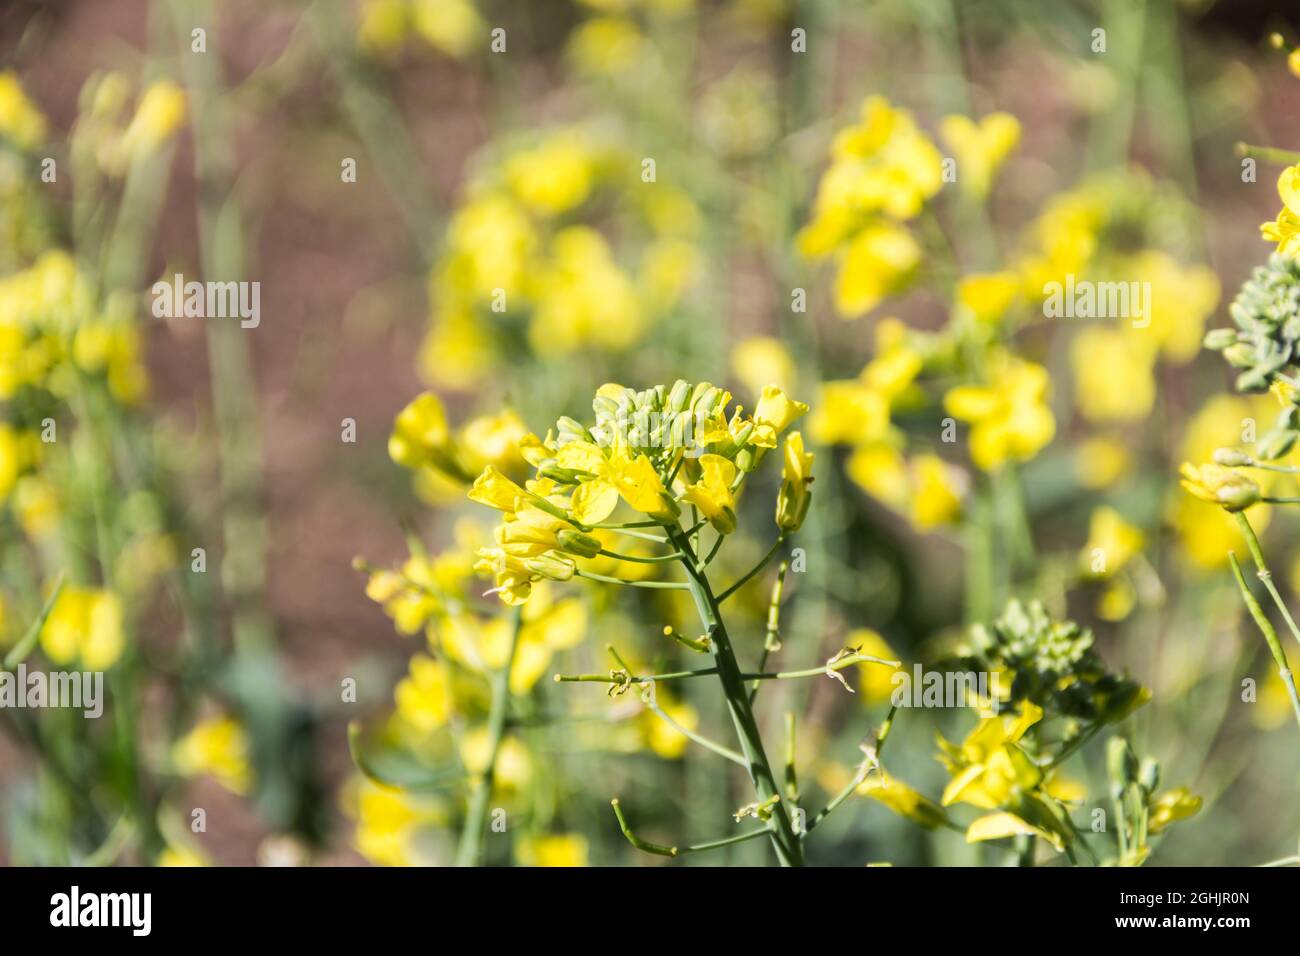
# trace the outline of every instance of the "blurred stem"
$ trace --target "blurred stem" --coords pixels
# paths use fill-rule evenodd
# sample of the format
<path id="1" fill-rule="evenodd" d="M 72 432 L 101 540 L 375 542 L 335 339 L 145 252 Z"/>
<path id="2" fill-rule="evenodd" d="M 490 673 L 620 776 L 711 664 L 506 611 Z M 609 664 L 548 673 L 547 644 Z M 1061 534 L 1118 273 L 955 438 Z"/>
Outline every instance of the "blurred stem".
<path id="1" fill-rule="evenodd" d="M 384 89 L 379 76 L 356 54 L 355 31 L 347 18 L 347 6 L 340 0 L 315 0 L 307 14 L 312 20 L 328 63 L 336 70 L 342 91 L 342 104 L 364 146 L 376 163 L 380 175 L 425 262 L 432 261 L 439 216 L 437 204 L 429 188 L 417 173 L 422 163 L 401 115 Z"/>
<path id="2" fill-rule="evenodd" d="M 487 725 L 488 739 L 487 764 L 471 795 L 464 825 L 455 859 L 455 865 L 460 867 L 477 866 L 482 863 L 484 841 L 491 794 L 495 778 L 495 769 L 503 739 L 510 694 L 509 678 L 518 645 L 522 616 L 519 608 L 515 608 L 512 617 L 509 650 L 503 666 L 492 675 L 491 700 Z"/>
<path id="3" fill-rule="evenodd" d="M 748 765 L 749 775 L 760 803 L 779 796 L 779 790 L 772 772 L 726 628 L 719 609 L 719 604 L 705 575 L 699 568 L 693 551 L 680 526 L 666 526 L 670 538 L 683 554 L 682 563 L 688 575 L 688 582 L 697 611 L 712 643 L 720 684 Z M 784 866 L 803 865 L 802 849 L 784 805 L 778 802 L 773 805 L 768 827 L 771 840 L 779 861 Z"/>
<path id="4" fill-rule="evenodd" d="M 1116 102 L 1099 114 L 1093 124 L 1087 147 L 1087 168 L 1092 173 L 1115 165 L 1122 166 L 1127 162 L 1138 96 L 1138 86 L 1143 63 L 1143 50 L 1146 34 L 1147 0 L 1103 0 L 1101 7 L 1103 23 L 1107 44 L 1121 38 L 1125 42 L 1117 50 L 1108 46 L 1106 52 L 1098 55 L 1118 59 L 1118 65 L 1112 69 L 1119 91 Z"/>

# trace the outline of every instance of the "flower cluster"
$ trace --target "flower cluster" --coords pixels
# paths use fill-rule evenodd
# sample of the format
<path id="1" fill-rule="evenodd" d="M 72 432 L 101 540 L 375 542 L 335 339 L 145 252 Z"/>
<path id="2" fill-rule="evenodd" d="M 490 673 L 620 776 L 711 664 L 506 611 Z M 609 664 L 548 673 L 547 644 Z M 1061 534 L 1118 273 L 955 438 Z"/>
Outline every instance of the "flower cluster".
<path id="1" fill-rule="evenodd" d="M 478 382 L 504 358 L 511 331 L 521 331 L 534 355 L 548 357 L 583 351 L 620 352 L 637 343 L 653 320 L 677 304 L 693 277 L 697 256 L 692 240 L 700 214 L 684 192 L 666 183 L 651 189 L 635 189 L 637 165 L 629 154 L 588 128 L 559 128 L 505 150 L 484 167 L 448 224 L 443 250 L 433 267 L 430 285 L 433 314 L 422 352 L 422 371 L 431 384 L 464 389 Z M 625 234 L 644 238 L 633 266 L 611 246 L 596 214 L 613 206 Z"/>
<path id="2" fill-rule="evenodd" d="M 479 570 L 495 576 L 497 593 L 507 604 L 521 604 L 529 599 L 534 584 L 542 579 L 569 580 L 578 570 L 578 562 L 603 553 L 602 540 L 594 534 L 621 505 L 654 524 L 677 525 L 683 506 L 691 507 L 721 535 L 736 529 L 736 499 L 746 476 L 777 443 L 780 435 L 809 408 L 773 385 L 765 388 L 751 417 L 739 405 L 730 411 L 731 393 L 705 382 L 692 385 L 680 379 L 670 387 L 660 386 L 638 392 L 617 384 L 602 385 L 593 400 L 594 424 L 588 427 L 570 418 L 561 418 L 544 440 L 530 434 L 519 442 L 520 452 L 536 471 L 522 487 L 491 465 L 474 481 L 469 497 L 502 513 L 495 546 L 479 549 Z M 784 477 L 775 520 L 784 531 L 798 528 L 807 512 L 811 462 L 798 431 L 786 438 Z"/>

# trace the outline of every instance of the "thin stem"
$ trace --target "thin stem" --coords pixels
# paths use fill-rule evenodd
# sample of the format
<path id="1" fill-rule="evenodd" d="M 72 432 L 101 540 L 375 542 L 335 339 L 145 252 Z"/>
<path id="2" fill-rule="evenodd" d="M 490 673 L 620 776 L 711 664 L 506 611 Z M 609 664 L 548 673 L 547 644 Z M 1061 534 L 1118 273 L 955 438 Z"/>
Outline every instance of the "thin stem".
<path id="1" fill-rule="evenodd" d="M 1259 541 L 1250 523 L 1244 513 L 1239 511 L 1234 514 L 1238 524 L 1246 540 L 1251 555 L 1257 569 L 1257 575 L 1266 587 L 1296 640 L 1300 643 L 1300 630 L 1282 599 L 1273 582 L 1271 573 L 1267 566 Z"/>
<path id="2" fill-rule="evenodd" d="M 1300 163 L 1300 152 L 1273 147 L 1259 146 L 1238 141 L 1235 145 L 1235 150 L 1238 156 L 1244 158 L 1248 157 L 1262 160 L 1266 162 L 1289 166 Z"/>
<path id="3" fill-rule="evenodd" d="M 574 572 L 576 576 L 599 582 L 652 589 L 687 590 L 689 585 L 679 582 L 667 582 L 641 581 L 612 577 L 576 568 Z"/>
<path id="4" fill-rule="evenodd" d="M 763 648 L 757 671 L 764 671 L 771 653 L 780 648 L 779 631 L 779 622 L 782 596 L 785 578 L 788 568 L 788 562 L 783 560 L 779 566 L 777 577 L 771 592 Z M 761 685 L 760 681 L 755 681 L 750 692 L 750 704 L 753 705 Z"/>
<path id="5" fill-rule="evenodd" d="M 599 555 L 622 561 L 653 564 L 671 562 L 679 559 L 683 556 L 677 552 L 661 556 L 634 556 L 620 553 L 601 548 L 598 553 Z"/>
<path id="6" fill-rule="evenodd" d="M 876 735 L 874 746 L 874 758 L 870 755 L 860 763 L 853 777 L 813 818 L 807 825 L 807 832 L 809 832 L 843 803 L 862 783 L 873 768 L 878 765 L 880 755 L 891 730 L 898 707 L 894 704 L 891 708 Z"/>
<path id="7" fill-rule="evenodd" d="M 717 674 L 717 667 L 704 669 L 673 672 L 644 676 L 636 676 L 624 673 L 621 677 L 611 674 L 582 674 L 572 675 L 556 674 L 553 679 L 556 683 L 567 682 L 586 682 L 616 684 L 622 683 L 637 684 L 645 684 Z"/>
<path id="8" fill-rule="evenodd" d="M 687 728 L 675 720 L 665 711 L 655 703 L 644 701 L 647 707 L 672 728 L 690 740 L 721 757 L 742 767 L 748 767 L 747 762 L 743 756 L 735 751 Z"/>
<path id="9" fill-rule="evenodd" d="M 796 768 L 796 732 L 795 715 L 792 711 L 788 711 L 785 716 L 786 742 L 785 767 L 785 776 L 786 796 L 792 803 L 797 803 L 799 796 L 799 791 Z"/>
<path id="10" fill-rule="evenodd" d="M 38 617 L 32 622 L 24 636 L 18 641 L 4 658 L 2 666 L 4 670 L 12 670 L 25 660 L 35 648 L 44 625 L 50 614 L 62 590 L 64 581 L 61 571 L 55 582 L 55 586 L 46 600 Z"/>
<path id="11" fill-rule="evenodd" d="M 888 660 L 868 655 L 851 654 L 837 660 L 833 660 L 822 666 L 792 671 L 776 672 L 742 673 L 741 678 L 747 680 L 777 680 L 798 679 L 823 675 L 829 676 L 857 663 L 874 663 L 889 666 L 896 669 L 901 666 L 901 662 Z"/>
<path id="12" fill-rule="evenodd" d="M 738 590 L 763 569 L 785 541 L 785 534 L 780 534 L 764 557 L 741 578 L 718 595 L 715 600 L 719 605 Z"/>
<path id="13" fill-rule="evenodd" d="M 659 845 L 643 840 L 635 835 L 627 821 L 619 800 L 616 798 L 611 801 L 621 832 L 633 847 L 651 854 L 669 857 L 674 857 L 688 853 L 701 852 L 722 848 L 768 835 L 770 831 L 764 827 L 733 836 L 683 847 Z"/>
<path id="14" fill-rule="evenodd" d="M 1264 636 L 1288 692 L 1296 717 L 1297 725 L 1300 726 L 1300 701 L 1294 680 L 1276 632 L 1259 603 L 1250 591 L 1235 555 L 1229 552 L 1229 560 L 1243 598 L 1251 614 Z"/>
<path id="15" fill-rule="evenodd" d="M 487 725 L 488 741 L 487 754 L 488 762 L 471 795 L 465 822 L 455 859 L 456 866 L 477 866 L 482 862 L 483 848 L 490 798 L 495 779 L 495 767 L 503 741 L 509 698 L 509 678 L 518 645 L 522 619 L 520 609 L 515 609 L 512 620 L 510 645 L 504 664 L 492 677 L 492 692 Z"/>
<path id="16" fill-rule="evenodd" d="M 698 613 L 711 640 L 720 683 L 747 762 L 750 777 L 759 801 L 766 801 L 779 793 L 745 689 L 727 631 L 719 610 L 719 599 L 713 593 L 707 579 L 696 563 L 689 542 L 679 527 L 667 529 L 678 548 L 686 554 L 681 563 L 687 571 L 689 585 Z M 778 802 L 773 808 L 767 829 L 779 861 L 783 866 L 803 865 L 802 848 L 784 804 Z"/>

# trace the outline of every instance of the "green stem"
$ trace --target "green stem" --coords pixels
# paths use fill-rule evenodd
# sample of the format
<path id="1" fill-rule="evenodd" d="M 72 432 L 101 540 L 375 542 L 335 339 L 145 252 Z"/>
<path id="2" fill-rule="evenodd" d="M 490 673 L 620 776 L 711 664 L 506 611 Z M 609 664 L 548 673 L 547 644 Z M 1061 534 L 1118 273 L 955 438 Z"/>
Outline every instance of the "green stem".
<path id="1" fill-rule="evenodd" d="M 1300 726 L 1300 701 L 1294 680 L 1276 632 L 1258 602 L 1250 591 L 1235 555 L 1229 552 L 1229 560 L 1243 598 L 1251 614 L 1264 636 L 1288 692 L 1293 708 L 1298 726 Z"/>
<path id="2" fill-rule="evenodd" d="M 692 550 L 680 527 L 667 529 L 678 549 L 685 554 L 682 563 L 687 572 L 689 588 L 702 622 L 711 639 L 720 683 L 747 762 L 750 777 L 760 803 L 778 795 L 779 791 L 769 763 L 727 631 L 719 610 L 720 599 L 714 595 L 708 580 L 698 567 Z M 778 861 L 784 866 L 797 866 L 803 863 L 802 848 L 784 805 L 778 801 L 773 808 L 768 830 Z"/>
<path id="3" fill-rule="evenodd" d="M 503 738 L 509 699 L 509 679 L 521 629 L 521 614 L 516 608 L 513 617 L 509 650 L 504 664 L 492 677 L 492 692 L 487 726 L 488 736 L 488 762 L 471 795 L 465 822 L 455 859 L 455 865 L 460 867 L 481 865 L 490 798 L 495 778 L 495 768 Z"/>
<path id="4" fill-rule="evenodd" d="M 1247 543 L 1251 555 L 1257 569 L 1257 576 L 1264 584 L 1282 615 L 1295 639 L 1300 643 L 1300 630 L 1281 597 L 1273 582 L 1271 572 L 1267 566 L 1259 541 L 1251 525 L 1243 512 L 1236 512 L 1235 517 Z M 1283 666 L 1285 666 L 1285 656 L 1283 655 Z"/>
<path id="5" fill-rule="evenodd" d="M 715 600 L 719 605 L 742 587 L 765 567 L 785 541 L 785 534 L 780 534 L 769 550 L 758 563 L 737 581 L 718 595 Z"/>

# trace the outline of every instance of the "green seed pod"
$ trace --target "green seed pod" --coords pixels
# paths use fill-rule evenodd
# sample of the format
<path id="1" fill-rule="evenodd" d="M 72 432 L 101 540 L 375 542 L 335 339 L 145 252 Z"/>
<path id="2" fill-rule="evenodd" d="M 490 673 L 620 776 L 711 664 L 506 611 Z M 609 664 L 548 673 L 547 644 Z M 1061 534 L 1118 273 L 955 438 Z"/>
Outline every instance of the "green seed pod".
<path id="1" fill-rule="evenodd" d="M 1143 791 L 1149 795 L 1153 793 L 1159 784 L 1160 774 L 1160 765 L 1153 757 L 1145 757 L 1141 763 L 1138 778 Z"/>
<path id="2" fill-rule="evenodd" d="M 1118 784 L 1122 789 L 1137 781 L 1138 766 L 1136 757 L 1126 738 L 1116 736 L 1109 739 L 1107 747 L 1107 762 L 1108 774 L 1111 781 L 1112 789 Z"/>

